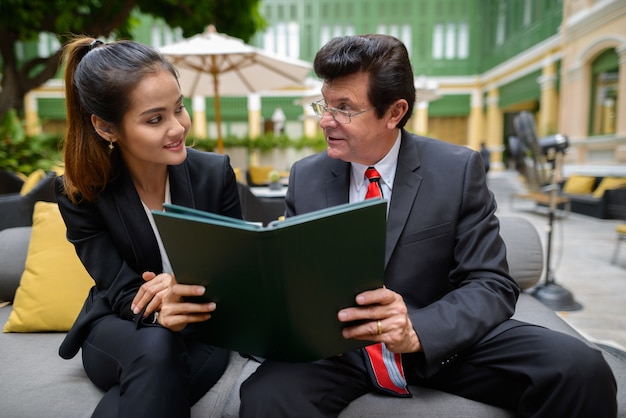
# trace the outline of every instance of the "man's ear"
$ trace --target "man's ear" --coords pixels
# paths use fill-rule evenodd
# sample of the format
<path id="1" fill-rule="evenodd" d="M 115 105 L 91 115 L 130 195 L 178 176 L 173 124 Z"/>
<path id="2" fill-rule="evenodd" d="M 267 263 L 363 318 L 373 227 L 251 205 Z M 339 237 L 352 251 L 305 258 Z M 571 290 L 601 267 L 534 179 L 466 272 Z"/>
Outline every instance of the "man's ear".
<path id="1" fill-rule="evenodd" d="M 93 114 L 92 113 L 91 120 L 92 124 L 97 133 L 104 139 L 111 143 L 116 141 L 115 129 L 112 124 Z"/>
<path id="2" fill-rule="evenodd" d="M 404 116 L 408 110 L 408 105 L 407 101 L 403 99 L 400 99 L 393 103 L 390 107 L 388 111 L 389 117 L 387 121 L 387 124 L 390 129 L 395 129 L 400 121 Z"/>

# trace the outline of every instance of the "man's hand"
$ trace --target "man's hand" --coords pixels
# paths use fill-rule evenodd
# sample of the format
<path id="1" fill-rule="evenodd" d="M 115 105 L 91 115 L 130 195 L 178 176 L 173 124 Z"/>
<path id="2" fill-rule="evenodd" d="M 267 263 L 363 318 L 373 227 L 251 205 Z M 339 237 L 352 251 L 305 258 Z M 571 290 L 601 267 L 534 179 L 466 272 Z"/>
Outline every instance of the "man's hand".
<path id="1" fill-rule="evenodd" d="M 383 342 L 390 351 L 398 353 L 421 352 L 421 346 L 417 335 L 408 316 L 408 310 L 401 295 L 387 288 L 381 288 L 360 293 L 356 298 L 357 307 L 344 308 L 338 312 L 338 318 L 341 322 L 362 321 L 362 324 L 346 328 L 342 331 L 344 338 Z"/>

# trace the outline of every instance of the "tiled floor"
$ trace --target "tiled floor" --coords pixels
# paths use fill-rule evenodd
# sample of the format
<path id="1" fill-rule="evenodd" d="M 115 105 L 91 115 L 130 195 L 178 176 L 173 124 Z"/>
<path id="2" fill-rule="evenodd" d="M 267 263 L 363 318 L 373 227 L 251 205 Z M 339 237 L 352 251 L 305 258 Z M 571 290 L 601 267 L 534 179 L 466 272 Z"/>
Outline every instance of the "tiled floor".
<path id="1" fill-rule="evenodd" d="M 592 340 L 626 350 L 626 244 L 624 244 L 616 265 L 610 262 L 616 243 L 616 227 L 622 220 L 603 220 L 576 214 L 571 214 L 566 217 L 556 216 L 553 224 L 551 260 L 551 270 L 554 275 L 554 282 L 573 294 L 575 300 L 584 306 L 580 310 L 559 312 L 557 313 L 583 334 Z M 536 227 L 546 250 L 548 218 L 546 207 L 536 210 L 534 202 L 516 200 L 512 206 L 510 195 L 525 190 L 516 171 L 489 172 L 488 180 L 489 186 L 494 193 L 499 206 L 498 214 L 515 214 L 529 219 Z"/>

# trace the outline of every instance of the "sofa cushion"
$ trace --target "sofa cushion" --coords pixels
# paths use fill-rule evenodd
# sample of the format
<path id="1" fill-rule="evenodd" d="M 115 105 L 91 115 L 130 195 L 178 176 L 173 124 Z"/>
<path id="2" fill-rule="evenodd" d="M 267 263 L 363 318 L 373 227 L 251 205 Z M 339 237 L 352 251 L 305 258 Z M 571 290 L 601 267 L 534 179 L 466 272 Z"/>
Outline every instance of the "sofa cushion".
<path id="1" fill-rule="evenodd" d="M 24 196 L 31 192 L 46 176 L 46 172 L 42 169 L 37 169 L 29 175 L 27 177 L 24 181 L 20 190 L 20 195 Z"/>
<path id="2" fill-rule="evenodd" d="M 5 334 L 0 334 L 0 354 L 2 374 L 0 385 L 2 396 L 0 415 L 8 417 L 31 418 L 54 416 L 61 416 L 69 418 L 90 417 L 96 404 L 102 396 L 102 392 L 86 378 L 79 355 L 70 361 L 63 360 L 58 354 L 58 348 L 65 335 L 64 333 Z M 11 306 L 0 308 L 0 321 L 5 322 L 12 312 Z"/>
<path id="3" fill-rule="evenodd" d="M 600 183 L 597 187 L 593 192 L 593 196 L 596 198 L 601 198 L 606 190 L 610 189 L 614 189 L 622 187 L 626 187 L 626 177 L 622 178 L 618 177 L 604 177 Z"/>
<path id="4" fill-rule="evenodd" d="M 2 254 L 2 265 L 0 269 L 0 302 L 5 301 L 13 301 L 17 289 L 24 270 L 31 232 L 31 227 L 17 227 L 0 230 L 0 254 Z"/>
<path id="5" fill-rule="evenodd" d="M 587 194 L 593 191 L 596 180 L 595 176 L 575 175 L 571 175 L 566 181 L 563 187 L 563 192 L 567 194 Z"/>
<path id="6" fill-rule="evenodd" d="M 75 253 L 74 247 L 68 242 L 65 235 L 66 229 L 56 203 L 37 202 L 34 209 L 32 233 L 24 270 L 14 300 L 14 308 L 4 328 L 4 332 L 66 331 L 71 327 L 80 309 L 93 282 Z"/>

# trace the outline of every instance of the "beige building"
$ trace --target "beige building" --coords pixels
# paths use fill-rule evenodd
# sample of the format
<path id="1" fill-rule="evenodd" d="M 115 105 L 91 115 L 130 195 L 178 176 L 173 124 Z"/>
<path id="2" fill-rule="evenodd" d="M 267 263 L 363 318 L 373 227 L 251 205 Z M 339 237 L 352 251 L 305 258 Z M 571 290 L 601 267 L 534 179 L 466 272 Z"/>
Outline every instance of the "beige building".
<path id="1" fill-rule="evenodd" d="M 613 1 L 585 0 L 570 0 L 565 2 L 564 17 L 560 35 L 561 77 L 558 124 L 559 130 L 569 136 L 573 152 L 569 152 L 568 161 L 572 163 L 620 163 L 626 165 L 626 0 Z"/>
<path id="2" fill-rule="evenodd" d="M 467 118 L 446 118 L 428 117 L 427 102 L 419 103 L 411 125 L 412 130 L 478 149 L 481 142 L 485 142 L 491 151 L 495 169 L 502 166 L 502 155 L 508 135 L 513 134 L 512 121 L 517 112 L 526 111 L 536 114 L 537 137 L 561 133 L 568 136 L 570 144 L 565 162 L 576 170 L 578 166 L 610 166 L 621 174 L 626 173 L 626 0 L 563 0 L 563 19 L 558 33 L 546 39 L 521 53 L 475 77 L 428 77 L 438 85 L 437 94 L 442 97 L 453 95 L 468 95 L 472 98 Z M 537 97 L 524 100 L 512 99 L 524 85 L 538 86 L 540 91 Z"/>
<path id="3" fill-rule="evenodd" d="M 408 129 L 477 149 L 482 141 L 491 149 L 494 169 L 501 168 L 507 137 L 512 131 L 512 121 L 517 112 L 524 110 L 535 113 L 538 137 L 559 133 L 567 135 L 571 143 L 565 159 L 569 165 L 606 166 L 623 166 L 626 174 L 626 0 L 550 0 L 563 5 L 551 27 L 559 26 L 555 33 L 510 58 L 475 75 L 462 76 L 456 75 L 442 76 L 439 69 L 427 77 L 417 76 L 418 100 Z M 51 80 L 44 86 L 28 94 L 26 98 L 27 126 L 32 134 L 41 129 L 61 131 L 63 120 L 58 110 L 62 94 L 60 80 Z M 494 38 L 490 42 L 497 44 L 500 34 L 505 38 L 506 29 L 499 30 L 499 13 L 511 6 L 527 29 L 534 23 L 532 11 L 535 7 L 539 17 L 545 17 L 545 10 L 554 11 L 554 4 L 528 0 L 511 2 L 495 1 L 491 10 Z M 301 115 L 308 110 L 290 108 L 296 97 L 292 96 L 280 103 L 287 114 L 288 131 L 310 136 L 317 134 L 316 121 Z M 240 128 L 251 136 L 260 125 L 260 97 L 247 98 L 236 112 L 242 113 L 235 124 L 244 125 Z M 193 101 L 195 123 L 211 121 L 210 106 Z M 415 23 L 406 27 L 407 39 L 402 41 L 414 44 L 425 35 L 417 32 L 423 24 Z M 207 134 L 205 125 L 194 128 L 199 138 Z M 446 111 L 456 103 L 462 103 L 456 112 Z M 459 7 L 469 4 L 464 1 L 449 3 Z M 391 28 L 381 25 L 378 30 L 387 33 Z M 450 66 L 455 60 L 435 62 Z M 429 21 L 438 17 L 429 15 L 424 18 Z M 415 45 L 415 54 L 424 52 Z M 265 0 L 266 5 L 276 2 Z"/>

